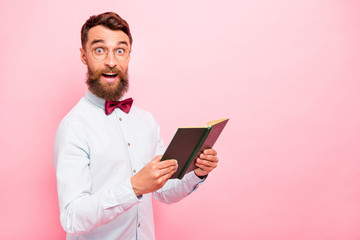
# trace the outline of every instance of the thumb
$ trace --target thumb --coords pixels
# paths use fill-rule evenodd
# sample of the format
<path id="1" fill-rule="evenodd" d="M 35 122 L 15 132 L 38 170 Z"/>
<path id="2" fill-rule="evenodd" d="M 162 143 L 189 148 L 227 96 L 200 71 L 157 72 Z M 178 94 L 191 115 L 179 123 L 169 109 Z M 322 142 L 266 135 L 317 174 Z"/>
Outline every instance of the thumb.
<path id="1" fill-rule="evenodd" d="M 153 162 L 160 162 L 160 161 L 162 157 L 162 155 L 159 155 L 155 157 L 152 161 Z"/>

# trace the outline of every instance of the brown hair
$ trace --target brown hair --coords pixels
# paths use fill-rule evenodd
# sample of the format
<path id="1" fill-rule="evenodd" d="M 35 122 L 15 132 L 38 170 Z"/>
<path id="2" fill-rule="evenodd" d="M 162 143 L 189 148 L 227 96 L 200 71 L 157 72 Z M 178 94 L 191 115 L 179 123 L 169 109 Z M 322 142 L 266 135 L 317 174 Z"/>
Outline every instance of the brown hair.
<path id="1" fill-rule="evenodd" d="M 124 32 L 129 38 L 130 42 L 130 45 L 132 45 L 132 37 L 130 31 L 130 29 L 128 23 L 117 14 L 113 12 L 107 12 L 100 14 L 91 16 L 82 27 L 81 32 L 81 40 L 82 48 L 85 49 L 85 46 L 88 39 L 88 33 L 91 28 L 100 25 L 104 26 L 112 30 L 120 30 Z"/>

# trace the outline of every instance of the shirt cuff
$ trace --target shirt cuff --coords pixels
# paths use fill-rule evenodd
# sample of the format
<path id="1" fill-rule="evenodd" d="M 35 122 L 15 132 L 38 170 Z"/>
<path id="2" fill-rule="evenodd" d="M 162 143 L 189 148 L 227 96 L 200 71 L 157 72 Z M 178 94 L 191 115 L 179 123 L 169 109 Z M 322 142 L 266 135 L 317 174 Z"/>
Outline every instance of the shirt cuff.
<path id="1" fill-rule="evenodd" d="M 193 190 L 190 192 L 192 192 L 197 189 L 200 184 L 201 184 L 206 180 L 207 176 L 207 174 L 204 179 L 200 179 L 195 173 L 196 172 L 192 171 L 187 174 L 186 174 L 184 178 L 186 178 L 186 180 L 190 186 L 193 186 Z"/>
<path id="2" fill-rule="evenodd" d="M 113 207 L 120 206 L 123 210 L 127 210 L 136 204 L 140 202 L 142 196 L 138 197 L 135 194 L 132 188 L 130 178 L 125 181 L 117 185 L 115 185 L 115 187 L 110 190 L 111 197 L 112 199 L 103 207 L 107 208 L 111 208 Z"/>

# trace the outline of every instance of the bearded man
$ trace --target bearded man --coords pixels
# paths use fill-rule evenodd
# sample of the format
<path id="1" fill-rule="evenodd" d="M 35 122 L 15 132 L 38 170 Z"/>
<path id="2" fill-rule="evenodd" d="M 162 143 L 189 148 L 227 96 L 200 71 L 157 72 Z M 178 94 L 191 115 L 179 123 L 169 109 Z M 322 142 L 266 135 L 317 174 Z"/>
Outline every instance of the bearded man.
<path id="1" fill-rule="evenodd" d="M 175 159 L 159 161 L 165 149 L 159 133 L 159 128 L 151 114 L 133 105 L 133 99 L 122 99 L 128 88 L 128 67 L 132 44 L 132 37 L 127 22 L 115 13 L 107 12 L 89 18 L 81 29 L 81 60 L 88 68 L 87 86 L 88 90 L 85 95 L 60 123 L 57 130 L 53 157 L 57 180 L 61 225 L 67 233 L 67 239 L 96 239 L 107 240 L 122 239 L 126 240 L 139 239 L 155 239 L 151 194 L 158 200 L 169 204 L 179 201 L 194 191 L 197 187 L 217 165 L 218 161 L 216 150 L 207 149 L 197 160 L 197 169 L 185 175 L 182 180 L 168 178 L 177 171 L 177 163 Z"/>

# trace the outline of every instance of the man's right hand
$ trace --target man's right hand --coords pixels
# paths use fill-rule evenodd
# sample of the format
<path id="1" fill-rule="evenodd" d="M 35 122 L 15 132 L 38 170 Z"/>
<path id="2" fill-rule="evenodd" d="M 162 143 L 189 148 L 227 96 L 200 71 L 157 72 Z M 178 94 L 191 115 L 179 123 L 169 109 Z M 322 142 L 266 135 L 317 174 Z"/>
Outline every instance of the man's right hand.
<path id="1" fill-rule="evenodd" d="M 173 159 L 170 160 L 160 161 L 162 155 L 157 156 L 149 163 L 130 179 L 133 190 L 136 196 L 139 196 L 143 194 L 153 192 L 161 188 L 167 181 L 176 171 L 178 166 L 177 161 Z"/>

